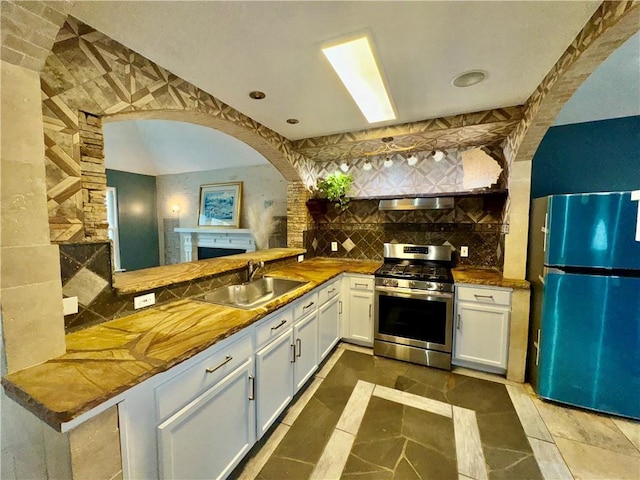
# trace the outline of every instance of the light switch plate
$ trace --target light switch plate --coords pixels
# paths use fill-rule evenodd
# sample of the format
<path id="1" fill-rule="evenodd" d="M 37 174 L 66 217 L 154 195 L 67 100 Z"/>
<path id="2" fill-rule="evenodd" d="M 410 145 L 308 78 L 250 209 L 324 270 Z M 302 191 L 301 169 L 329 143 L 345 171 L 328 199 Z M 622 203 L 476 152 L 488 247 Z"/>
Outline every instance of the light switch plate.
<path id="1" fill-rule="evenodd" d="M 337 252 L 338 250 L 338 246 L 337 242 L 331 242 L 331 251 L 333 252 Z"/>
<path id="2" fill-rule="evenodd" d="M 145 307 L 150 306 L 155 304 L 155 293 L 152 292 L 148 294 L 134 297 L 134 309 L 139 309 Z"/>
<path id="3" fill-rule="evenodd" d="M 64 316 L 78 313 L 78 299 L 77 295 L 72 297 L 67 297 L 63 298 L 63 314 Z"/>
<path id="4" fill-rule="evenodd" d="M 298 255 L 297 260 L 299 263 L 304 261 L 304 255 Z"/>
<path id="5" fill-rule="evenodd" d="M 460 256 L 463 257 L 468 257 L 469 253 L 468 248 L 468 246 L 461 246 L 460 249 Z"/>

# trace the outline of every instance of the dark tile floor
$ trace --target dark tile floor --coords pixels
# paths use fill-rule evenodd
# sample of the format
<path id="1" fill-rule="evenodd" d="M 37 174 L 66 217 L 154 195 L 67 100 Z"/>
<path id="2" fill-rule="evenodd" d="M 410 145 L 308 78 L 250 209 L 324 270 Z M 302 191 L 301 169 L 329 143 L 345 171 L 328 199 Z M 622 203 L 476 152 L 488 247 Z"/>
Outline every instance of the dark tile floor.
<path id="1" fill-rule="evenodd" d="M 346 350 L 302 411 L 257 476 L 259 480 L 307 479 L 313 472 L 358 380 L 397 389 L 475 411 L 489 479 L 542 479 L 541 474 L 509 396 L 504 385 L 453 373 Z M 458 479 L 453 424 L 451 419 L 372 396 L 341 477 L 345 479 Z M 242 470 L 242 464 L 231 476 Z"/>

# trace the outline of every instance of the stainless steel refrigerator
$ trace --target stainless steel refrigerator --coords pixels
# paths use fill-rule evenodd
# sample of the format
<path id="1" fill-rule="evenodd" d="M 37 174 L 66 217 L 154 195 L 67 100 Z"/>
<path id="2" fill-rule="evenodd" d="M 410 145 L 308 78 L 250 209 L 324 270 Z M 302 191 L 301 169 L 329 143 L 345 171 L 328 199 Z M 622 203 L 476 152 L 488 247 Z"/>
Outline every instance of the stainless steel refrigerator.
<path id="1" fill-rule="evenodd" d="M 527 277 L 532 286 L 532 300 L 528 365 L 529 380 L 540 397 L 572 405 L 633 418 L 640 419 L 640 205 L 634 192 L 615 192 L 550 196 L 533 200 L 531 210 Z"/>

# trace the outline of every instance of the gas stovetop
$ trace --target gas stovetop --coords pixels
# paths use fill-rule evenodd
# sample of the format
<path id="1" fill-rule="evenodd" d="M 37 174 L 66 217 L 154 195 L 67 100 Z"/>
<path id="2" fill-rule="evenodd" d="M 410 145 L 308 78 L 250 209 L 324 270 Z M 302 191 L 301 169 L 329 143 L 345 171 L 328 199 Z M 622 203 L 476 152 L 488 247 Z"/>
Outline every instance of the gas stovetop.
<path id="1" fill-rule="evenodd" d="M 399 263 L 384 263 L 375 273 L 376 276 L 380 276 L 388 278 L 392 278 L 449 283 L 453 283 L 453 279 L 450 268 L 447 266 L 432 264 L 411 263 L 407 261 Z"/>
<path id="2" fill-rule="evenodd" d="M 375 273 L 376 285 L 381 286 L 427 290 L 452 291 L 453 277 L 451 271 L 452 260 L 451 255 L 452 249 L 448 246 L 438 246 L 403 244 L 394 244 L 384 243 L 384 263 Z"/>

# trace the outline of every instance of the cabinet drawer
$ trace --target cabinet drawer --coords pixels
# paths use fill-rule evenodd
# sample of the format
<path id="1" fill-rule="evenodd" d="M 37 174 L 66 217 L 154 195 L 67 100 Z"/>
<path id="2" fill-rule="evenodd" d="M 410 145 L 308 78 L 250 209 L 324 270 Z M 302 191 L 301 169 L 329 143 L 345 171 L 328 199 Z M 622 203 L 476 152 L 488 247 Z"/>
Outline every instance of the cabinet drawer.
<path id="1" fill-rule="evenodd" d="M 476 302 L 484 304 L 501 305 L 510 306 L 511 291 L 509 290 L 485 288 L 481 288 L 461 286 L 456 286 L 456 297 L 457 301 L 465 301 Z"/>
<path id="2" fill-rule="evenodd" d="M 330 281 L 327 285 L 321 288 L 319 294 L 319 301 L 320 305 L 324 305 L 327 301 L 339 294 L 340 290 L 340 279 L 335 279 Z"/>
<path id="3" fill-rule="evenodd" d="M 357 290 L 366 290 L 373 291 L 374 287 L 374 278 L 353 277 L 349 277 L 349 281 L 350 289 Z"/>
<path id="4" fill-rule="evenodd" d="M 295 321 L 299 320 L 308 314 L 318 309 L 319 296 L 317 291 L 315 291 L 310 294 L 304 297 L 300 300 L 294 305 L 294 319 Z"/>
<path id="5" fill-rule="evenodd" d="M 159 421 L 163 420 L 237 368 L 253 355 L 253 345 L 251 332 L 249 330 L 244 336 L 220 348 L 213 347 L 215 352 L 186 370 L 159 386 L 155 389 L 157 412 Z"/>
<path id="6" fill-rule="evenodd" d="M 293 323 L 293 310 L 290 308 L 284 308 L 274 314 L 270 315 L 266 319 L 262 320 L 256 328 L 256 347 L 259 348 L 276 338 L 282 333 L 291 328 Z"/>

